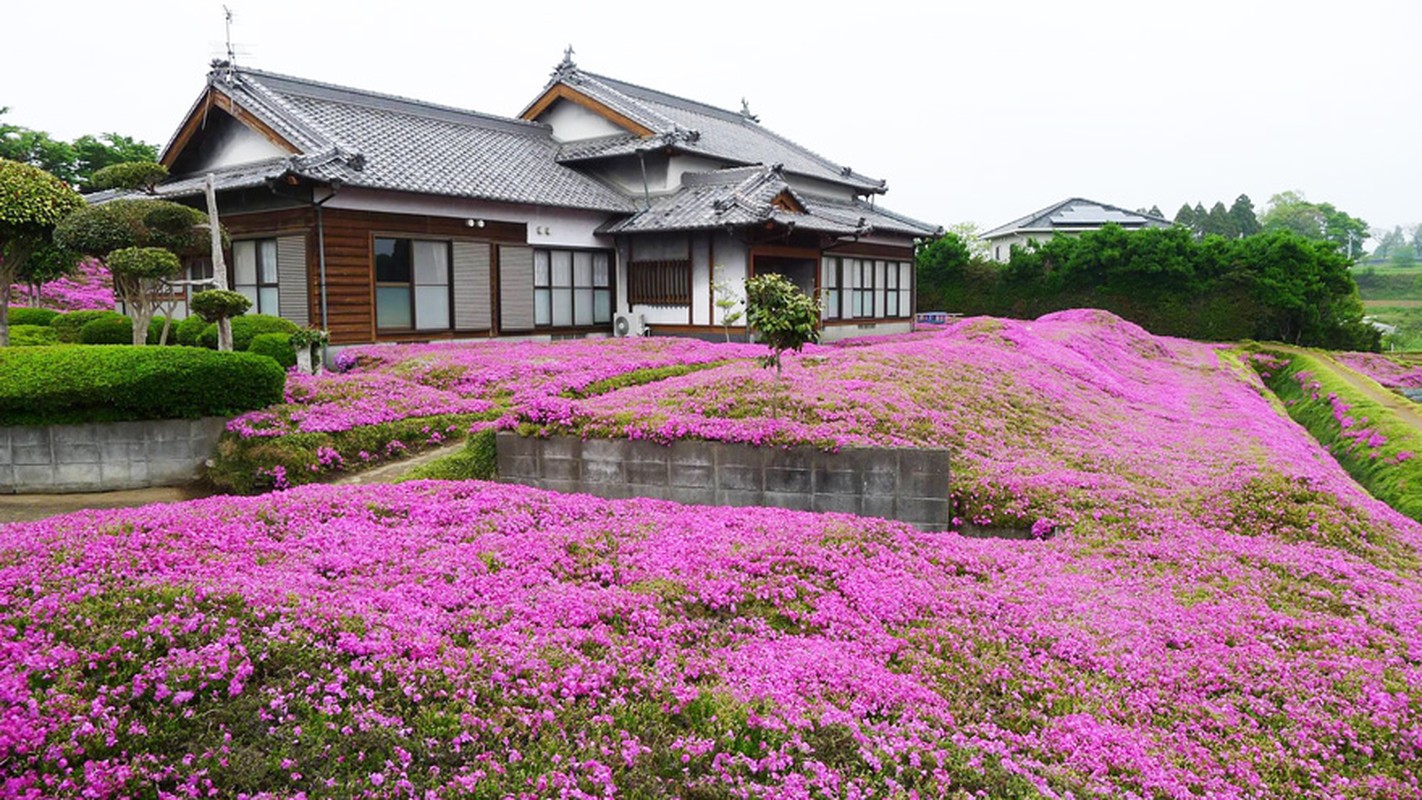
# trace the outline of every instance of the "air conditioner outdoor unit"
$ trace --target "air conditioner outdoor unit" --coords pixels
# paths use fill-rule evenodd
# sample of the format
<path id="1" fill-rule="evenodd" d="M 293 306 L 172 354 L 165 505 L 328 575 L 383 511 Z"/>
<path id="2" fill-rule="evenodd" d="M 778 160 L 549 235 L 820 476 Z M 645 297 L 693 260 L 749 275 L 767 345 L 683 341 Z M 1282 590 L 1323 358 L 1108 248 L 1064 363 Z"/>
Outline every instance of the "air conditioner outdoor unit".
<path id="1" fill-rule="evenodd" d="M 620 313 L 615 316 L 614 325 L 614 335 L 619 338 L 633 336 L 645 336 L 647 332 L 645 320 L 643 314 L 634 314 Z"/>

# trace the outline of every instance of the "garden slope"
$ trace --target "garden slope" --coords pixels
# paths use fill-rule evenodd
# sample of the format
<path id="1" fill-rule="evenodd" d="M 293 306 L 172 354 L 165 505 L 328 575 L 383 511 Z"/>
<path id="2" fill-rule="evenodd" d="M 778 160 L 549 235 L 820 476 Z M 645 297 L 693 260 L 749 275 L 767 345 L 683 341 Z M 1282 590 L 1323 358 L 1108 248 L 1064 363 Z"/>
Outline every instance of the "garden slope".
<path id="1" fill-rule="evenodd" d="M 698 797 L 1414 797 L 1422 793 L 1422 585 L 1416 573 L 1422 528 L 1365 495 L 1303 430 L 1274 409 L 1254 372 L 1207 346 L 1150 337 L 1110 315 L 1074 311 L 1029 323 L 971 319 L 943 333 L 812 353 L 786 367 L 793 394 L 772 402 L 773 376 L 738 363 L 581 401 L 540 392 L 519 413 L 590 432 L 771 441 L 945 443 L 958 449 L 964 505 L 978 518 L 1047 520 L 1058 532 L 1039 542 L 976 541 L 875 520 L 774 510 L 689 507 L 651 500 L 607 501 L 479 482 L 300 488 L 256 498 L 218 498 L 124 512 L 91 512 L 0 529 L 0 780 L 10 796 L 116 797 L 154 789 L 175 796 L 411 797 L 679 796 Z"/>

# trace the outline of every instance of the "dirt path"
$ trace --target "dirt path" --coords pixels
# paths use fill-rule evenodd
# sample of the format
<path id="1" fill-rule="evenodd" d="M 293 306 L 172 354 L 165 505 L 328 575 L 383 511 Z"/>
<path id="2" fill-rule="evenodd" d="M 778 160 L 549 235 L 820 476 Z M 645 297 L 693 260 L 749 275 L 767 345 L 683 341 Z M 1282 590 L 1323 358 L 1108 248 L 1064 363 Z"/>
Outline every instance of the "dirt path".
<path id="1" fill-rule="evenodd" d="M 1418 432 L 1422 434 L 1422 407 L 1383 387 L 1375 381 L 1338 361 L 1325 351 L 1302 348 L 1279 344 L 1269 344 L 1268 348 L 1309 356 L 1323 362 L 1333 370 L 1338 377 L 1365 396 L 1390 410 L 1400 420 L 1414 427 Z"/>
<path id="2" fill-rule="evenodd" d="M 410 471 L 442 457 L 456 452 L 466 445 L 463 439 L 421 453 L 413 457 L 390 463 L 341 478 L 330 483 L 337 485 L 362 485 L 391 482 Z"/>
<path id="3" fill-rule="evenodd" d="M 35 520 L 85 509 L 106 509 L 135 507 L 156 503 L 177 502 L 209 496 L 211 491 L 198 485 L 179 487 L 160 487 L 132 490 L 90 493 L 56 494 L 22 494 L 0 495 L 0 524 L 14 522 Z"/>

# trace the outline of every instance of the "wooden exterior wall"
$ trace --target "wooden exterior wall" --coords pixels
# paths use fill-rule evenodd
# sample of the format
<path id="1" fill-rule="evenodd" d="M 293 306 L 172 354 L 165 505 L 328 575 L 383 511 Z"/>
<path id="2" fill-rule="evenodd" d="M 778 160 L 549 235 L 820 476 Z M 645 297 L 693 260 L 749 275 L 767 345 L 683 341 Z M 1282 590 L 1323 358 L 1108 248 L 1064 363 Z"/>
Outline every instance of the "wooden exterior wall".
<path id="1" fill-rule="evenodd" d="M 487 221 L 482 228 L 469 228 L 463 219 L 383 213 L 326 208 L 323 212 L 329 321 L 320 318 L 319 262 L 320 248 L 316 236 L 316 211 L 308 207 L 244 214 L 223 214 L 222 223 L 233 238 L 301 233 L 306 236 L 308 319 L 328 329 L 334 344 L 453 338 L 454 331 L 423 331 L 416 333 L 377 333 L 374 309 L 375 284 L 374 279 L 373 241 L 376 236 L 425 237 L 490 245 L 493 275 L 498 275 L 497 244 L 527 244 L 527 227 L 523 224 Z M 497 281 L 491 281 L 488 300 L 492 312 L 491 319 L 497 321 Z"/>

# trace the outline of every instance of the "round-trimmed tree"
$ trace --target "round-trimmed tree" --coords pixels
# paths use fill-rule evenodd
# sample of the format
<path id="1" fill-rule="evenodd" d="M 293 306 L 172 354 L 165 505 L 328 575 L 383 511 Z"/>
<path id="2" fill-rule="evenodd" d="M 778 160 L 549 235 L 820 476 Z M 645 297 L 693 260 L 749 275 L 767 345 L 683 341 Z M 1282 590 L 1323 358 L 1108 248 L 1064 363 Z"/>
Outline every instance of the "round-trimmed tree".
<path id="1" fill-rule="evenodd" d="M 775 366 L 778 379 L 781 373 L 781 356 L 787 350 L 800 351 L 805 344 L 819 341 L 819 308 L 817 303 L 783 275 L 770 273 L 756 276 L 745 281 L 748 324 L 760 341 L 770 347 L 772 353 L 761 360 L 765 367 Z"/>
<path id="2" fill-rule="evenodd" d="M 161 292 L 167 279 L 177 275 L 182 269 L 181 260 L 172 252 L 162 247 L 130 247 L 116 250 L 108 254 L 106 261 L 112 274 L 116 293 L 124 303 L 132 322 L 133 345 L 147 344 L 149 325 L 157 309 L 156 299 Z"/>
<path id="3" fill-rule="evenodd" d="M 12 284 L 25 273 L 33 254 L 51 241 L 56 224 L 85 205 L 83 199 L 67 184 L 50 174 L 33 166 L 0 158 L 0 346 L 7 346 L 9 337 L 7 315 Z"/>

